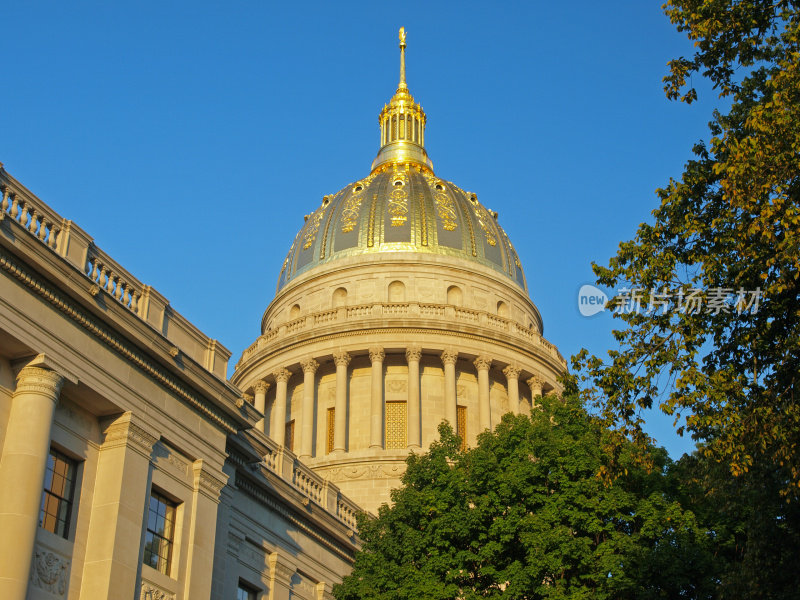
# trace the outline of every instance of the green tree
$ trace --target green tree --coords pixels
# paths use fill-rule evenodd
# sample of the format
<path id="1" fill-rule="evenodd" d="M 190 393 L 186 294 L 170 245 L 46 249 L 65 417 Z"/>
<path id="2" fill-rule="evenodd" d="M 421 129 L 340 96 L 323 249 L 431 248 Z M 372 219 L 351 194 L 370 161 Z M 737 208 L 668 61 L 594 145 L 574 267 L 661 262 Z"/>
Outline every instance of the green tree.
<path id="1" fill-rule="evenodd" d="M 741 290 L 746 303 L 755 299 L 754 290 L 760 290 L 758 309 L 723 304 L 692 311 L 625 312 L 615 315 L 625 323 L 615 334 L 620 346 L 605 361 L 582 352 L 572 360 L 584 383 L 586 399 L 621 436 L 646 444 L 641 409 L 657 404 L 666 414 L 685 417 L 684 430 L 703 443 L 702 452 L 724 464 L 734 476 L 754 470 L 779 480 L 781 493 L 792 502 L 800 499 L 800 404 L 797 398 L 800 369 L 800 14 L 800 2 L 789 0 L 671 0 L 663 7 L 670 20 L 696 44 L 694 57 L 671 60 L 669 74 L 664 78 L 667 97 L 691 103 L 698 95 L 689 84 L 694 73 L 707 78 L 731 106 L 727 113 L 714 112 L 708 143 L 698 143 L 682 177 L 656 192 L 661 200 L 652 224 L 641 224 L 634 240 L 622 243 L 607 267 L 594 266 L 599 283 L 617 289 L 625 287 L 684 294 L 691 289 L 706 290 L 704 301 Z M 644 293 L 642 308 L 655 308 L 650 294 Z"/>
<path id="2" fill-rule="evenodd" d="M 758 464 L 747 472 L 735 477 L 731 476 L 726 466 L 698 451 L 690 455 L 685 455 L 670 467 L 668 476 L 675 496 L 685 508 L 690 508 L 701 526 L 713 534 L 712 545 L 714 560 L 708 564 L 708 575 L 719 583 L 717 593 L 719 598 L 789 600 L 797 598 L 800 580 L 797 568 L 800 555 L 800 532 L 797 528 L 800 510 L 800 503 L 786 502 L 779 493 L 783 483 L 775 471 Z"/>
<path id="3" fill-rule="evenodd" d="M 392 492 L 393 507 L 382 506 L 376 519 L 364 516 L 358 520 L 363 549 L 357 554 L 353 572 L 333 589 L 337 600 L 399 600 L 501 598 L 712 598 L 713 582 L 706 576 L 712 559 L 707 546 L 708 533 L 697 527 L 693 516 L 672 499 L 665 471 L 669 461 L 664 450 L 649 448 L 651 463 L 659 467 L 649 472 L 639 467 L 628 453 L 640 451 L 631 445 L 623 447 L 618 460 L 629 469 L 609 486 L 596 475 L 608 458 L 604 455 L 607 433 L 581 406 L 575 397 L 563 400 L 548 395 L 531 417 L 506 415 L 494 432 L 481 434 L 476 448 L 461 452 L 458 439 L 447 425 L 440 426 L 440 441 L 432 445 L 428 453 L 408 459 L 402 487 Z"/>

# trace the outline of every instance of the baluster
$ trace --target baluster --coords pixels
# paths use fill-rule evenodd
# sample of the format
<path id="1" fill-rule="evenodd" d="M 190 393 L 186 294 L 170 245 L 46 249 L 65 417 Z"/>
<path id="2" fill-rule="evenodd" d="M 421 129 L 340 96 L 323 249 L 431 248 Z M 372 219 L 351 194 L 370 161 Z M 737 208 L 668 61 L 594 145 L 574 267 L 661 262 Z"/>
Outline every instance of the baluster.
<path id="1" fill-rule="evenodd" d="M 56 223 L 50 223 L 50 232 L 48 240 L 48 245 L 51 249 L 55 250 L 57 246 L 57 237 L 60 232 L 60 228 L 57 227 Z"/>
<path id="2" fill-rule="evenodd" d="M 132 311 L 136 314 L 138 314 L 138 301 L 139 295 L 136 290 L 133 290 L 131 294 L 131 302 L 130 307 Z"/>
<path id="3" fill-rule="evenodd" d="M 42 216 L 39 231 L 38 237 L 41 242 L 46 244 L 45 240 L 47 235 L 47 226 L 48 224 L 44 216 Z"/>
<path id="4" fill-rule="evenodd" d="M 3 190 L 3 197 L 1 207 L 2 214 L 6 212 L 9 206 L 9 200 L 8 200 L 10 192 L 8 188 L 9 187 L 4 187 Z"/>
<path id="5" fill-rule="evenodd" d="M 110 280 L 109 274 L 106 268 L 103 264 L 100 264 L 100 274 L 98 282 L 99 286 L 104 290 L 108 291 L 108 287 Z"/>
<path id="6" fill-rule="evenodd" d="M 115 297 L 120 303 L 125 289 L 127 285 L 118 277 L 116 279 L 117 286 L 116 284 Z"/>
<path id="7" fill-rule="evenodd" d="M 21 199 L 20 204 L 21 209 L 19 217 L 19 223 L 24 227 L 26 227 L 27 222 L 29 214 L 29 208 L 28 203 Z"/>
<path id="8" fill-rule="evenodd" d="M 90 278 L 93 282 L 97 282 L 98 276 L 98 264 L 96 259 L 93 257 L 89 259 L 90 271 Z"/>
<path id="9" fill-rule="evenodd" d="M 31 218 L 30 219 L 30 223 L 28 227 L 28 231 L 32 234 L 36 235 L 37 226 L 39 217 L 38 213 L 34 207 L 30 214 Z"/>
<path id="10" fill-rule="evenodd" d="M 14 193 L 12 203 L 11 212 L 10 214 L 12 218 L 16 220 L 19 212 L 19 195 L 16 193 Z"/>

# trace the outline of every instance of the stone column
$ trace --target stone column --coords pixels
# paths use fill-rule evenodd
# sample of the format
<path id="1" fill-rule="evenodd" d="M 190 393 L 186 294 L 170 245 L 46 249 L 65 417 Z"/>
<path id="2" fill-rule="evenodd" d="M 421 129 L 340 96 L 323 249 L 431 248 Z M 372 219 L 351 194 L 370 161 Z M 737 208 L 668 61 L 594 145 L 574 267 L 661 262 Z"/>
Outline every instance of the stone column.
<path id="1" fill-rule="evenodd" d="M 456 372 L 455 367 L 459 353 L 451 350 L 445 350 L 441 355 L 444 366 L 444 371 L 445 387 L 444 391 L 445 405 L 445 417 L 452 427 L 454 431 L 457 429 L 457 405 Z"/>
<path id="2" fill-rule="evenodd" d="M 142 551 L 144 522 L 150 489 L 152 448 L 157 441 L 157 435 L 142 418 L 128 411 L 111 423 L 105 430 L 105 439 L 99 451 L 89 527 L 87 534 L 80 594 L 81 600 L 92 600 L 99 598 L 118 600 L 128 600 L 138 593 Z"/>
<path id="3" fill-rule="evenodd" d="M 311 459 L 313 451 L 313 438 L 315 414 L 315 374 L 319 365 L 312 357 L 300 363 L 304 374 L 304 384 L 303 391 L 301 443 L 299 458 Z"/>
<path id="4" fill-rule="evenodd" d="M 286 411 L 287 403 L 287 383 L 291 375 L 290 371 L 284 368 L 274 371 L 274 375 L 276 382 L 276 396 L 272 414 L 272 424 L 271 422 L 272 437 L 277 444 L 281 446 L 285 444 Z"/>
<path id="5" fill-rule="evenodd" d="M 420 348 L 413 346 L 406 350 L 406 356 L 408 367 L 408 392 L 407 415 L 408 422 L 407 437 L 407 444 L 408 448 L 421 448 L 421 408 L 420 385 L 420 361 L 422 353 Z"/>
<path id="6" fill-rule="evenodd" d="M 542 378 L 537 375 L 534 375 L 526 381 L 529 386 L 531 393 L 531 408 L 535 408 L 537 406 L 536 402 L 536 398 L 542 396 L 543 392 L 543 386 L 544 382 Z"/>
<path id="7" fill-rule="evenodd" d="M 520 411 L 519 408 L 519 389 L 518 380 L 521 369 L 513 365 L 509 365 L 502 370 L 507 379 L 507 387 L 508 393 L 509 409 L 514 415 L 518 415 Z"/>
<path id="8" fill-rule="evenodd" d="M 189 547 L 188 556 L 192 559 L 188 562 L 184 595 L 187 598 L 211 598 L 211 591 L 218 506 L 220 499 L 220 493 L 227 480 L 227 475 L 210 465 L 201 458 L 193 463 L 193 487 L 191 523 L 188 543 Z"/>
<path id="9" fill-rule="evenodd" d="M 268 600 L 288 600 L 291 596 L 291 580 L 296 570 L 296 568 L 290 559 L 288 554 L 282 551 L 277 551 L 270 554 L 268 558 L 269 570 L 269 593 Z"/>
<path id="10" fill-rule="evenodd" d="M 266 411 L 266 394 L 271 384 L 260 380 L 254 386 L 254 405 L 256 409 L 264 415 Z M 256 423 L 255 428 L 262 432 L 266 433 L 266 418 L 262 418 Z"/>
<path id="11" fill-rule="evenodd" d="M 485 356 L 480 356 L 473 362 L 478 372 L 479 402 L 479 425 L 481 431 L 491 428 L 490 392 L 489 371 L 491 364 L 491 359 Z"/>
<path id="12" fill-rule="evenodd" d="M 383 448 L 383 414 L 384 408 L 383 387 L 383 362 L 386 355 L 382 347 L 374 347 L 369 349 L 369 354 L 372 365 L 371 409 L 370 434 L 370 447 L 379 448 Z"/>
<path id="13" fill-rule="evenodd" d="M 33 366 L 26 366 L 19 372 L 8 418 L 5 440 L 0 459 L 0 530 L 3 542 L 0 552 L 0 598 L 11 600 L 25 600 L 37 528 L 47 462 L 49 453 L 51 429 L 54 412 L 63 382 L 62 376 L 51 370 Z"/>
<path id="14" fill-rule="evenodd" d="M 348 368 L 351 358 L 347 352 L 341 351 L 333 354 L 334 360 L 336 367 L 336 390 L 334 416 L 334 437 L 333 448 L 334 452 L 346 450 L 347 407 L 347 396 Z"/>

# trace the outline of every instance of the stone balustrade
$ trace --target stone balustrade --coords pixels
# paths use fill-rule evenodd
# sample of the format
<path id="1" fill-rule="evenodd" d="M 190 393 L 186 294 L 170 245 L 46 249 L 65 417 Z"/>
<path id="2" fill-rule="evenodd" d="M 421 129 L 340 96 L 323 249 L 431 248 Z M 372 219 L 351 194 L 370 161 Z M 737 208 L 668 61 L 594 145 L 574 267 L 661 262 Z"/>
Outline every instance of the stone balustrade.
<path id="1" fill-rule="evenodd" d="M 85 274 L 98 286 L 97 290 L 102 289 L 119 302 L 136 314 L 140 315 L 139 311 L 143 292 L 144 285 L 123 269 L 104 252 L 93 245 L 88 249 L 88 254 Z"/>
<path id="2" fill-rule="evenodd" d="M 0 168 L 0 192 L 2 196 L 0 203 L 0 220 L 10 217 L 46 246 L 55 251 L 59 241 L 59 235 L 62 230 L 62 218 L 54 211 L 26 189 L 9 178 L 2 177 L 2 171 Z"/>
<path id="3" fill-rule="evenodd" d="M 268 472 L 288 483 L 304 497 L 325 510 L 354 532 L 356 528 L 356 515 L 364 509 L 343 494 L 336 485 L 320 476 L 302 462 L 293 452 L 256 430 L 250 430 L 246 435 L 255 441 L 263 460 L 257 465 L 257 469 Z M 244 467 L 246 459 L 234 453 L 230 456 Z"/>
<path id="4" fill-rule="evenodd" d="M 337 328 L 358 327 L 361 321 L 378 317 L 387 318 L 423 318 L 440 322 L 442 329 L 447 329 L 454 323 L 459 324 L 484 326 L 491 330 L 501 331 L 522 339 L 528 344 L 540 349 L 565 367 L 566 361 L 555 346 L 533 330 L 509 318 L 485 311 L 456 307 L 451 305 L 410 302 L 400 303 L 376 303 L 348 306 L 345 310 L 329 309 L 294 319 L 264 333 L 250 346 L 244 350 L 236 368 L 263 352 L 272 352 L 277 342 L 284 343 L 289 336 L 310 332 L 315 328 L 321 326 L 333 326 Z M 448 316 L 448 309 L 452 310 L 452 316 Z"/>
<path id="5" fill-rule="evenodd" d="M 91 237 L 73 222 L 61 216 L 4 170 L 0 164 L 0 221 L 11 221 L 52 252 L 58 255 L 88 279 L 87 293 L 96 298 L 101 294 L 127 309 L 158 332 L 167 332 L 166 337 L 174 346 L 175 356 L 181 352 L 221 379 L 227 377 L 227 363 L 231 353 L 217 341 L 206 336 L 179 313 L 170 308 L 168 300 L 155 290 L 137 279 L 96 245 Z"/>

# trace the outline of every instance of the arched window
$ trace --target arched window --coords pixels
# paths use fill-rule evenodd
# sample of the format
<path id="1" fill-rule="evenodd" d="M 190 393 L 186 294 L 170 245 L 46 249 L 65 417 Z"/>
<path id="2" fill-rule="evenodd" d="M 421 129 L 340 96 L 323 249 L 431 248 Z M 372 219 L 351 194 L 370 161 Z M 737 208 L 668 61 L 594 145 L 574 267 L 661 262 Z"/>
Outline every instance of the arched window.
<path id="1" fill-rule="evenodd" d="M 347 290 L 342 287 L 336 289 L 333 293 L 332 302 L 334 308 L 338 307 L 345 306 L 347 297 Z"/>
<path id="2" fill-rule="evenodd" d="M 508 317 L 509 315 L 509 311 L 508 307 L 505 302 L 501 301 L 500 300 L 497 304 L 497 315 L 503 317 Z"/>
<path id="3" fill-rule="evenodd" d="M 297 303 L 291 307 L 289 315 L 291 320 L 299 317 L 300 313 L 300 307 Z"/>
<path id="4" fill-rule="evenodd" d="M 394 281 L 389 284 L 388 291 L 388 296 L 389 302 L 405 302 L 405 285 L 400 281 Z"/>
<path id="5" fill-rule="evenodd" d="M 461 290 L 458 286 L 450 286 L 447 290 L 447 303 L 456 306 L 461 306 L 463 302 L 463 294 Z"/>

